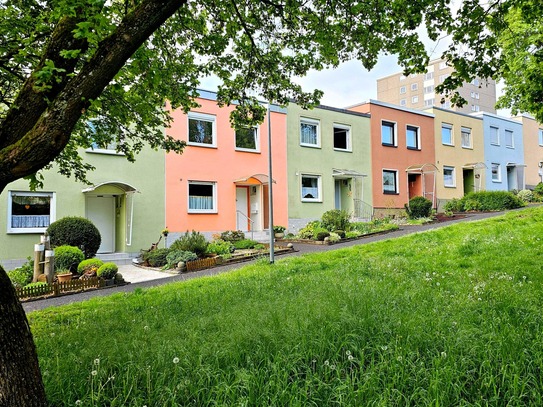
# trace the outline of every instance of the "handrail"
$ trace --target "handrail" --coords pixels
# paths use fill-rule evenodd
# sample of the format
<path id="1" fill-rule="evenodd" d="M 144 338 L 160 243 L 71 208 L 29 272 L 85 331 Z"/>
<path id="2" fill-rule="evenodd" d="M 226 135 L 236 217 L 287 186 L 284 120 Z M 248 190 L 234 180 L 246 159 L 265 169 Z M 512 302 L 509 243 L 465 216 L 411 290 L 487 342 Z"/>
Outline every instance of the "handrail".
<path id="1" fill-rule="evenodd" d="M 241 215 L 250 222 L 251 228 L 250 227 L 251 236 L 251 240 L 253 237 L 253 232 L 254 230 L 253 225 L 255 221 L 253 220 L 242 212 L 238 210 L 236 210 L 237 215 Z"/>

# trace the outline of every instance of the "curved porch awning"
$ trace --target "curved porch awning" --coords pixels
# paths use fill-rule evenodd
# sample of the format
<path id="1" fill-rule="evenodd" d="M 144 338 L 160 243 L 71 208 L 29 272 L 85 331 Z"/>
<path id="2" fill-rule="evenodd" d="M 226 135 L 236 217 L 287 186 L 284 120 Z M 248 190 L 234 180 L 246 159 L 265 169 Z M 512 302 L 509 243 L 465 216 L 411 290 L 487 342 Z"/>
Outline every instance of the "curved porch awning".
<path id="1" fill-rule="evenodd" d="M 417 173 L 421 174 L 428 173 L 435 173 L 440 171 L 438 169 L 434 164 L 430 163 L 424 163 L 426 164 L 422 164 L 412 165 L 406 168 L 406 172 L 409 173 Z"/>
<path id="2" fill-rule="evenodd" d="M 474 163 L 468 163 L 464 164 L 462 168 L 467 169 L 479 169 L 488 168 L 485 163 L 481 162 L 476 162 Z"/>
<path id="3" fill-rule="evenodd" d="M 346 179 L 356 177 L 367 177 L 367 175 L 353 170 L 337 169 L 333 169 L 333 177 L 337 179 Z"/>
<path id="4" fill-rule="evenodd" d="M 254 174 L 246 177 L 241 178 L 234 180 L 234 183 L 238 185 L 265 185 L 269 184 L 269 176 L 265 174 Z M 272 180 L 274 184 L 277 181 L 273 180 Z"/>
<path id="5" fill-rule="evenodd" d="M 125 193 L 134 192 L 139 192 L 135 187 L 129 184 L 119 181 L 107 181 L 109 182 L 105 182 L 94 185 L 84 189 L 81 191 L 84 193 L 92 192 L 99 188 L 103 186 L 112 186 L 117 188 L 125 192 Z"/>

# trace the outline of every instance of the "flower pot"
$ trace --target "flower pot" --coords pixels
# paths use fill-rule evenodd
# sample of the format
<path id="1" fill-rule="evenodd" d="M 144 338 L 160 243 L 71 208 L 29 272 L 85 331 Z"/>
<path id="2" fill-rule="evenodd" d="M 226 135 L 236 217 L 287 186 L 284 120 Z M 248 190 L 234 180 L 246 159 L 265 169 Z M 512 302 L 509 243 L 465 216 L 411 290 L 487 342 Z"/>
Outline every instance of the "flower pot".
<path id="1" fill-rule="evenodd" d="M 66 282 L 71 280 L 72 279 L 72 275 L 71 273 L 68 273 L 64 274 L 56 274 L 58 282 Z"/>

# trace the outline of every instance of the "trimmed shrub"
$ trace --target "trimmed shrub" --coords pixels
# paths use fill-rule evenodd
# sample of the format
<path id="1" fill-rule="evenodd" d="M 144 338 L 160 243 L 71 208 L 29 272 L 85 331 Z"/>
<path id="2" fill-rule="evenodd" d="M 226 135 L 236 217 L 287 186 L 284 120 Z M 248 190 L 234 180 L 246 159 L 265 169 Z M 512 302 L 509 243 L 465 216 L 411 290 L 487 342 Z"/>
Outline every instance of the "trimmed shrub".
<path id="1" fill-rule="evenodd" d="M 319 241 L 323 241 L 325 238 L 330 236 L 330 232 L 327 230 L 323 228 L 318 228 L 314 230 L 314 232 L 313 239 Z"/>
<path id="2" fill-rule="evenodd" d="M 235 249 L 241 250 L 248 249 L 253 249 L 256 245 L 260 244 L 257 241 L 249 239 L 245 239 L 233 243 Z"/>
<path id="3" fill-rule="evenodd" d="M 33 268 L 34 262 L 29 258 L 27 259 L 29 260 L 20 267 L 13 270 L 6 272 L 11 281 L 13 286 L 16 288 L 21 288 L 27 285 L 32 282 L 33 274 Z"/>
<path id="4" fill-rule="evenodd" d="M 350 226 L 349 214 L 343 210 L 334 209 L 326 212 L 322 215 L 321 222 L 321 226 L 330 232 L 336 230 L 349 230 Z"/>
<path id="5" fill-rule="evenodd" d="M 229 241 L 220 240 L 219 238 L 219 240 L 215 240 L 209 243 L 207 247 L 206 252 L 208 254 L 215 254 L 220 255 L 224 254 L 231 253 L 235 250 L 235 246 L 236 245 Z"/>
<path id="6" fill-rule="evenodd" d="M 143 253 L 142 258 L 145 263 L 152 267 L 162 267 L 167 264 L 167 256 L 171 251 L 176 249 L 159 248 L 161 249 L 150 250 Z"/>
<path id="7" fill-rule="evenodd" d="M 81 275 L 93 269 L 96 271 L 105 263 L 103 261 L 97 258 L 90 258 L 92 259 L 88 259 L 81 261 L 77 267 L 77 272 L 80 276 Z"/>
<path id="8" fill-rule="evenodd" d="M 101 243 L 101 238 L 100 233 L 94 224 L 90 220 L 80 217 L 65 217 L 53 223 L 47 228 L 47 233 L 50 237 L 50 242 L 53 248 L 59 246 L 67 245 L 79 247 L 83 252 L 86 259 L 94 257 Z"/>
<path id="9" fill-rule="evenodd" d="M 207 249 L 208 243 L 203 235 L 198 232 L 193 230 L 190 234 L 188 231 L 181 237 L 171 244 L 170 249 L 173 250 L 178 250 L 189 251 L 195 253 L 200 257 L 205 254 Z"/>
<path id="10" fill-rule="evenodd" d="M 519 198 L 512 193 L 507 191 L 480 191 L 482 192 L 470 193 L 461 199 L 464 201 L 464 210 L 495 211 L 513 209 L 525 206 L 525 203 Z M 477 201 L 477 205 L 473 203 Z"/>
<path id="11" fill-rule="evenodd" d="M 35 283 L 30 283 L 25 286 L 28 287 L 33 287 L 46 286 L 49 284 L 45 282 L 33 282 Z"/>
<path id="12" fill-rule="evenodd" d="M 97 276 L 106 279 L 110 279 L 114 278 L 118 271 L 118 267 L 115 263 L 109 262 L 103 264 L 98 268 L 97 272 Z"/>
<path id="13" fill-rule="evenodd" d="M 79 247 L 67 245 L 63 245 L 55 248 L 55 268 L 68 270 L 73 273 L 77 271 L 78 266 L 85 258 L 83 251 Z"/>
<path id="14" fill-rule="evenodd" d="M 196 260 L 199 258 L 195 253 L 187 251 L 177 250 L 171 250 L 166 257 L 167 264 L 166 264 L 165 268 L 172 268 L 176 267 L 179 262 L 184 262 Z"/>
<path id="15" fill-rule="evenodd" d="M 535 186 L 535 187 L 533 191 L 534 195 L 534 200 L 539 202 L 543 201 L 543 183 L 541 182 Z"/>
<path id="16" fill-rule="evenodd" d="M 405 208 L 409 218 L 412 219 L 426 218 L 430 217 L 432 209 L 432 202 L 429 200 L 421 196 L 416 196 L 409 200 L 409 205 L 405 204 Z"/>
<path id="17" fill-rule="evenodd" d="M 220 238 L 221 240 L 229 242 L 233 242 L 245 239 L 245 234 L 241 231 L 236 231 L 232 230 L 230 231 L 226 231 L 220 234 Z"/>
<path id="18" fill-rule="evenodd" d="M 531 190 L 523 189 L 525 190 L 520 190 L 516 196 L 524 202 L 529 203 L 527 202 L 532 202 L 534 199 L 534 194 Z"/>

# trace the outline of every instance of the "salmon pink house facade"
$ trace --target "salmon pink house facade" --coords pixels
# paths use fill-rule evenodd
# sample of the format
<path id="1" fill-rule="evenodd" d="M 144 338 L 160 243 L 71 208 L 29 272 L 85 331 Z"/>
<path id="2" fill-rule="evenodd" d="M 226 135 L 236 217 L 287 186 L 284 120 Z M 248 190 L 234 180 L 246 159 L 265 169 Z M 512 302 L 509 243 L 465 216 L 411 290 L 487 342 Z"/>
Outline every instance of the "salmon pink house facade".
<path id="1" fill-rule="evenodd" d="M 372 171 L 372 192 L 374 211 L 375 216 L 385 216 L 403 212 L 404 206 L 412 197 L 423 196 L 432 201 L 435 207 L 437 202 L 436 195 L 436 183 L 438 172 L 435 160 L 434 115 L 426 112 L 405 108 L 387 103 L 374 100 L 350 107 L 347 110 L 370 114 L 371 153 Z"/>
<path id="2" fill-rule="evenodd" d="M 255 233 L 269 229 L 268 118 L 258 127 L 235 130 L 229 120 L 234 106 L 218 108 L 215 92 L 200 91 L 200 96 L 196 101 L 200 106 L 186 114 L 180 110 L 172 111 L 173 121 L 167 133 L 177 139 L 186 141 L 187 145 L 182 155 L 170 153 L 166 157 L 166 224 L 174 239 L 187 231 L 196 230 L 209 237 L 213 234 L 228 230 L 238 230 L 254 233 L 250 237 L 256 238 Z M 286 156 L 286 110 L 272 105 L 271 110 L 274 221 L 275 225 L 286 225 L 288 221 L 287 207 Z"/>

